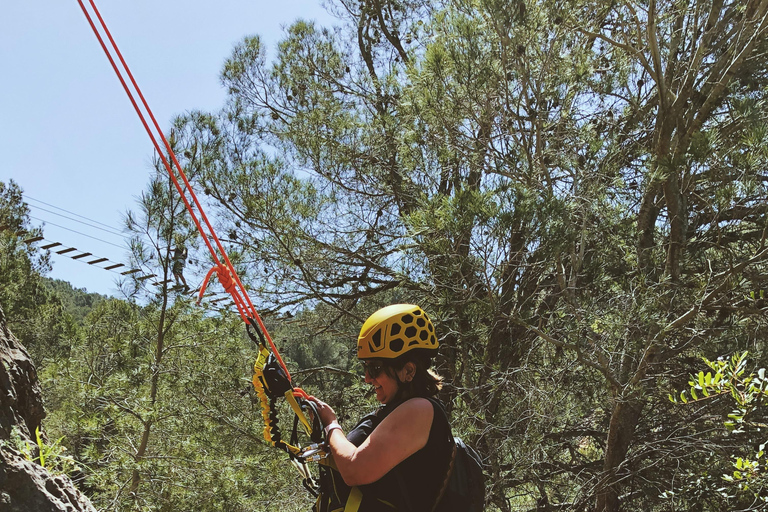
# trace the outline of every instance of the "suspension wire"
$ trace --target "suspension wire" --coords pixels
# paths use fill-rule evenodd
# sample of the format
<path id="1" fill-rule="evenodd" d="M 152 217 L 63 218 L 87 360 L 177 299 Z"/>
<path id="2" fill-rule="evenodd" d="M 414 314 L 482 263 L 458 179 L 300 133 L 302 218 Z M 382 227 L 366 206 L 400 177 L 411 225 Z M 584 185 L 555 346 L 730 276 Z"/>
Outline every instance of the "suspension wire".
<path id="1" fill-rule="evenodd" d="M 49 251 L 63 258 L 68 258 L 95 268 L 107 271 L 119 276 L 133 276 L 142 282 L 156 276 L 152 275 L 140 268 L 132 268 L 127 264 L 113 261 L 106 257 L 101 257 L 95 254 L 49 238 L 27 230 L 15 231 L 3 223 L 0 227 L 0 233 L 9 231 L 20 237 L 22 242 L 28 245 L 40 244 L 39 249 Z M 229 306 L 234 306 L 234 302 L 228 302 L 222 307 L 213 307 L 218 303 L 232 296 L 213 299 L 202 303 L 199 299 L 197 303 L 220 312 L 228 311 Z M 86 237 L 123 249 L 125 248 L 101 239 L 31 216 L 31 218 Z M 210 298 L 227 292 L 210 292 L 198 294 L 202 298 Z M 173 281 L 172 278 L 164 281 L 152 281 L 152 285 L 159 286 Z M 194 294 L 198 293 L 200 285 L 196 285 Z M 67 212 L 85 218 L 72 212 Z M 54 208 L 59 207 L 49 205 Z"/>
<path id="2" fill-rule="evenodd" d="M 43 211 L 88 227 L 103 231 L 111 235 L 120 236 L 124 241 L 127 237 L 125 233 L 118 232 L 116 228 L 76 213 L 54 205 L 25 195 L 25 199 L 35 201 L 46 205 L 57 210 L 60 210 L 74 216 L 106 227 L 103 228 L 75 218 L 69 217 L 60 213 L 43 208 L 37 205 L 27 203 L 30 208 Z M 125 247 L 71 228 L 54 223 L 46 219 L 40 218 L 30 214 L 30 218 L 38 221 L 50 226 L 56 227 L 121 249 L 127 249 Z M 142 233 L 138 236 L 134 232 L 133 237 L 142 240 Z M 160 249 L 167 249 L 167 246 L 161 246 Z M 3 227 L 0 227 L 1 232 Z"/>
<path id="3" fill-rule="evenodd" d="M 82 236 L 96 240 L 105 244 L 113 246 L 121 249 L 125 249 L 127 247 L 118 245 L 96 237 L 59 225 L 34 216 L 30 215 L 30 218 L 47 224 L 47 225 L 54 226 L 58 228 L 63 229 Z"/>
<path id="4" fill-rule="evenodd" d="M 27 200 L 36 201 L 79 218 L 89 221 L 87 222 L 35 205 L 29 204 L 30 208 L 48 213 L 93 229 L 102 231 L 113 236 L 118 236 L 125 241 L 127 237 L 125 233 L 118 232 L 117 229 L 108 225 L 40 200 L 25 196 Z M 124 250 L 128 247 L 125 245 L 119 245 L 94 235 L 52 222 L 50 220 L 30 214 L 29 217 L 42 223 L 47 226 L 53 226 L 60 229 Z M 99 225 L 89 224 L 92 222 Z M 107 226 L 104 228 L 99 226 Z"/>
<path id="5" fill-rule="evenodd" d="M 92 223 L 97 224 L 104 227 L 94 226 L 82 221 L 76 219 L 72 219 L 62 214 L 48 210 L 37 205 L 29 205 L 30 207 L 39 209 L 40 210 L 78 222 L 116 235 L 125 236 L 118 228 L 84 216 L 49 203 L 32 197 L 24 193 L 24 198 L 28 201 L 33 201 L 66 213 L 80 218 Z"/>
<path id="6" fill-rule="evenodd" d="M 257 323 L 277 360 L 291 383 L 291 377 L 285 364 L 277 350 L 261 318 L 252 303 L 246 289 L 240 280 L 223 246 L 217 236 L 171 147 L 160 127 L 113 38 L 93 0 L 89 0 L 90 6 L 104 34 L 110 43 L 111 50 L 107 45 L 90 12 L 82 0 L 77 0 L 86 18 L 131 102 L 178 192 L 212 256 L 215 266 L 209 273 L 206 280 L 215 272 L 224 289 L 230 293 L 242 319 L 248 324 Z M 131 89 L 112 55 L 113 51 L 129 79 L 134 91 Z M 306 397 L 306 393 L 299 388 L 294 388 L 294 394 Z M 139 106 L 133 91 L 140 100 L 144 110 Z M 145 116 L 145 112 L 151 121 L 154 132 Z M 169 156 L 173 165 L 168 161 L 165 155 Z M 205 291 L 205 281 L 200 293 Z M 179 176 L 173 171 L 174 164 Z"/>
<path id="7" fill-rule="evenodd" d="M 36 208 L 34 209 L 51 214 L 61 218 L 81 224 L 97 230 L 102 231 L 111 235 L 123 237 L 124 239 L 124 234 L 111 230 L 71 217 L 36 205 L 32 205 L 32 208 Z"/>

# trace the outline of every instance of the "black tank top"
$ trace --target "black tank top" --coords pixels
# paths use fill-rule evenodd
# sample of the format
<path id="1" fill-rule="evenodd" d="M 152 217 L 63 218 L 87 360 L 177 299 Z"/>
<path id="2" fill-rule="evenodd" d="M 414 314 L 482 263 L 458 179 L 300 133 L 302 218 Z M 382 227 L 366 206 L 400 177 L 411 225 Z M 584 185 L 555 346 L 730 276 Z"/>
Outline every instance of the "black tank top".
<path id="1" fill-rule="evenodd" d="M 391 512 L 395 509 L 399 512 L 430 512 L 435 504 L 438 494 L 444 482 L 450 460 L 452 448 L 452 437 L 450 427 L 442 410 L 442 406 L 436 399 L 430 398 L 434 413 L 429 435 L 426 445 L 399 464 L 378 481 L 360 487 L 364 497 L 358 512 Z M 377 411 L 364 417 L 347 436 L 348 440 L 359 447 L 383 419 L 403 402 L 381 406 Z"/>

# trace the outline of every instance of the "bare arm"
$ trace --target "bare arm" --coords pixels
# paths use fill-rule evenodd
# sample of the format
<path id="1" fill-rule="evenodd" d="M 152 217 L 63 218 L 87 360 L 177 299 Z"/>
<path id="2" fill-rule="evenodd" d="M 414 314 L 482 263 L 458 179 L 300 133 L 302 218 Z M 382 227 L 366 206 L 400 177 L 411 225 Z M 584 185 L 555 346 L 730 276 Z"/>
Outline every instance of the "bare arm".
<path id="1" fill-rule="evenodd" d="M 336 465 L 346 484 L 351 486 L 367 484 L 377 481 L 402 461 L 425 446 L 427 442 L 434 415 L 433 405 L 425 398 L 413 398 L 400 405 L 381 422 L 358 448 L 348 440 L 340 429 L 332 430 L 329 435 L 329 445 Z M 321 416 L 329 417 L 328 412 L 322 410 Z"/>

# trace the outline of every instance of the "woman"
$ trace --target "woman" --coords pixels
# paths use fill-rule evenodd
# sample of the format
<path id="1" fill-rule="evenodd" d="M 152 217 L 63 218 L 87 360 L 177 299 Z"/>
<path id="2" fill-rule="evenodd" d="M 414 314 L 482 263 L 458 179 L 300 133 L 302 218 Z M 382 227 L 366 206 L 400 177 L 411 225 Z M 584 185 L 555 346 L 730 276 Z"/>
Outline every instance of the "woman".
<path id="1" fill-rule="evenodd" d="M 453 447 L 450 427 L 440 404 L 433 397 L 441 387 L 441 378 L 428 369 L 439 345 L 433 324 L 419 305 L 397 304 L 380 309 L 365 321 L 358 338 L 357 352 L 365 370 L 365 381 L 372 386 L 382 407 L 366 417 L 345 436 L 332 408 L 314 397 L 320 419 L 325 427 L 327 441 L 337 469 L 347 486 L 358 488 L 360 492 L 353 491 L 352 496 L 363 494 L 358 510 L 362 512 L 393 511 L 429 512 L 433 509 L 445 482 Z M 344 510 L 349 511 L 355 508 L 348 504 Z"/>

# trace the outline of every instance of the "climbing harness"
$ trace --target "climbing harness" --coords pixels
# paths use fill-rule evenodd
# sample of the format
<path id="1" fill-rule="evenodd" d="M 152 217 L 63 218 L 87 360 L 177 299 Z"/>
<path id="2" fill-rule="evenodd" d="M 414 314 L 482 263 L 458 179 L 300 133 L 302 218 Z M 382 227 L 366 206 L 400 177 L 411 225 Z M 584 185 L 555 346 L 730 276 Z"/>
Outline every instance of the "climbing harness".
<path id="1" fill-rule="evenodd" d="M 320 422 L 315 403 L 309 400 L 305 400 L 295 392 L 287 375 L 277 360 L 275 353 L 269 351 L 263 342 L 261 330 L 253 328 L 253 324 L 246 324 L 248 336 L 259 346 L 259 353 L 254 365 L 253 385 L 259 399 L 264 423 L 264 440 L 287 453 L 291 462 L 301 475 L 304 487 L 317 498 L 319 492 L 319 482 L 312 478 L 307 462 L 319 462 L 328 456 L 322 436 L 323 428 Z M 294 412 L 294 421 L 290 439 L 286 442 L 279 427 L 276 402 L 280 397 L 284 398 Z M 297 445 L 299 424 L 313 443 L 303 447 Z M 306 413 L 312 418 L 311 423 Z"/>
<path id="2" fill-rule="evenodd" d="M 90 11 L 83 0 L 77 1 L 140 119 L 187 210 L 211 254 L 214 264 L 208 273 L 200 289 L 198 302 L 203 297 L 210 278 L 215 274 L 223 288 L 230 294 L 246 327 L 249 337 L 258 345 L 259 353 L 254 366 L 253 384 L 259 398 L 265 425 L 264 436 L 267 442 L 285 451 L 302 476 L 304 485 L 314 496 L 318 495 L 318 485 L 311 475 L 306 462 L 324 460 L 328 454 L 324 448 L 323 429 L 313 402 L 302 389 L 294 386 L 289 372 L 278 352 L 261 318 L 256 310 L 205 213 L 170 145 L 151 110 L 93 0 L 88 0 Z M 281 397 L 286 399 L 295 416 L 293 429 L 288 443 L 283 439 L 277 422 L 276 401 Z M 301 448 L 298 444 L 298 431 L 299 423 L 312 443 Z"/>

